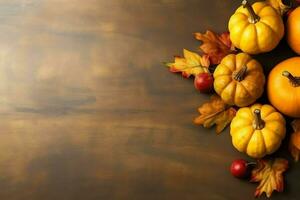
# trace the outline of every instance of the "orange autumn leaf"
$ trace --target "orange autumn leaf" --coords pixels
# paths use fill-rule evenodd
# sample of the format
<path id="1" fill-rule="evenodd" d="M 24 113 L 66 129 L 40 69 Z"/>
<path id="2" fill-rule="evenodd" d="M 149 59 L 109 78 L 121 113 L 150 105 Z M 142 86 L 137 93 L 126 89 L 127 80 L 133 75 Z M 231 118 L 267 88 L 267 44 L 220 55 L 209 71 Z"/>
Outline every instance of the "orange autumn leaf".
<path id="1" fill-rule="evenodd" d="M 263 160 L 259 160 L 257 161 L 257 165 L 252 171 L 251 182 L 259 182 L 259 184 L 255 192 L 255 197 L 261 196 L 264 193 L 266 193 L 267 197 L 271 197 L 272 192 L 275 190 L 279 192 L 282 192 L 284 188 L 284 182 L 283 175 L 282 175 L 288 168 L 288 161 L 284 159 L 280 158 L 276 158 L 275 160 L 268 160 L 270 161 Z"/>
<path id="2" fill-rule="evenodd" d="M 194 119 L 194 123 L 199 125 L 203 125 L 205 128 L 209 128 L 213 126 L 214 125 L 216 125 L 216 132 L 218 133 L 222 132 L 222 130 L 226 128 L 226 127 L 232 120 L 236 113 L 236 110 L 232 107 L 228 106 L 219 96 L 213 95 L 215 96 L 212 96 L 209 102 L 205 103 L 201 106 L 200 106 L 198 110 L 200 114 L 200 116 L 199 116 Z"/>
<path id="3" fill-rule="evenodd" d="M 184 49 L 183 52 L 184 57 L 175 56 L 175 61 L 172 63 L 165 63 L 166 66 L 169 67 L 169 70 L 174 73 L 181 72 L 183 77 L 187 78 L 191 76 L 191 75 L 195 76 L 200 73 L 207 72 L 208 72 L 208 68 L 210 64 L 209 60 L 207 56 L 202 56 L 202 57 L 198 54 Z"/>
<path id="4" fill-rule="evenodd" d="M 291 134 L 289 144 L 289 150 L 295 161 L 297 161 L 299 160 L 300 150 L 300 119 L 296 119 L 298 120 L 294 120 L 291 124 L 294 131 L 295 132 Z"/>
<path id="5" fill-rule="evenodd" d="M 236 51 L 230 39 L 230 36 L 228 32 L 223 33 L 220 35 L 215 33 L 211 31 L 205 31 L 207 32 L 203 34 L 201 33 L 196 33 L 194 34 L 196 39 L 202 42 L 202 43 L 199 48 L 204 54 L 208 55 L 211 63 L 214 64 L 219 64 L 223 58 L 227 55 Z"/>

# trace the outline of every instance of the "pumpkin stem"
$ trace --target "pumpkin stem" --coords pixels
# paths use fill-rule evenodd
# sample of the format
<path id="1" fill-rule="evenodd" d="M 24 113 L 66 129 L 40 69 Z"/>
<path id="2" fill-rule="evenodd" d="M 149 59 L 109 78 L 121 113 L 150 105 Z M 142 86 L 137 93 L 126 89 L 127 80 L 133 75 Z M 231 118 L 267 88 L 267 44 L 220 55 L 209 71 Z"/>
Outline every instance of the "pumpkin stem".
<path id="1" fill-rule="evenodd" d="M 254 118 L 255 120 L 253 125 L 256 130 L 260 130 L 264 128 L 265 124 L 263 120 L 261 118 L 261 111 L 259 109 L 255 109 L 254 112 Z"/>
<path id="2" fill-rule="evenodd" d="M 249 22 L 254 24 L 258 22 L 260 19 L 261 18 L 257 15 L 256 14 L 254 11 L 254 10 L 251 5 L 247 0 L 243 0 L 242 2 L 242 6 L 247 9 L 250 15 Z"/>
<path id="3" fill-rule="evenodd" d="M 291 73 L 287 71 L 283 71 L 282 74 L 283 76 L 287 77 L 292 85 L 292 86 L 296 87 L 300 86 L 300 77 L 296 77 L 291 74 Z"/>
<path id="4" fill-rule="evenodd" d="M 245 64 L 234 76 L 234 78 L 235 80 L 240 82 L 241 81 L 244 79 L 247 71 L 247 67 Z"/>

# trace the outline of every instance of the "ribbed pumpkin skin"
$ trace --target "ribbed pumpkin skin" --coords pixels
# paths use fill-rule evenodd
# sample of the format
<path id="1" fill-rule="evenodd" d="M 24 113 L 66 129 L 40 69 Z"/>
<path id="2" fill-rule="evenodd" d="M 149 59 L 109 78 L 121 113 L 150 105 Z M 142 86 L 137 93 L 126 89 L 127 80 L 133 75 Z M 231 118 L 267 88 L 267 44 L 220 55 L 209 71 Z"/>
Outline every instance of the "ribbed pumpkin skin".
<path id="1" fill-rule="evenodd" d="M 276 151 L 280 146 L 282 141 L 285 136 L 286 132 L 285 121 L 284 117 L 271 106 L 266 104 L 266 105 L 255 104 L 254 106 L 248 107 L 240 108 L 231 123 L 230 129 L 230 133 L 232 137 L 232 141 L 233 145 L 238 151 L 243 152 L 253 158 L 261 158 Z M 265 123 L 265 127 L 261 130 L 257 130 L 253 127 L 254 119 L 254 115 L 253 113 L 255 109 L 260 109 L 262 119 Z"/>
<path id="2" fill-rule="evenodd" d="M 288 116 L 296 118 L 300 118 L 300 86 L 294 87 L 290 82 L 288 78 L 282 75 L 283 71 L 287 71 L 295 76 L 300 77 L 300 57 L 294 57 L 286 60 L 280 63 L 273 68 L 268 77 L 267 90 L 268 98 L 272 105 L 276 108 L 282 113 Z"/>
<path id="3" fill-rule="evenodd" d="M 300 7 L 299 7 L 292 11 L 288 18 L 287 23 L 287 40 L 289 45 L 296 53 L 300 54 Z"/>
<path id="4" fill-rule="evenodd" d="M 274 8 L 266 3 L 262 2 L 257 2 L 252 5 L 255 13 L 261 18 L 257 23 L 252 23 L 249 21 L 250 15 L 246 8 L 240 6 L 236 11 L 230 18 L 228 26 L 230 34 L 230 38 L 233 44 L 244 52 L 251 54 L 257 54 L 271 51 L 276 47 L 284 35 L 284 26 L 283 21 L 281 17 Z"/>
<path id="5" fill-rule="evenodd" d="M 255 102 L 262 94 L 264 90 L 265 78 L 262 67 L 257 61 L 251 58 L 248 54 L 244 53 L 240 53 L 236 55 L 234 54 L 227 55 L 216 68 L 214 74 L 214 88 L 216 92 L 227 104 L 231 105 L 235 105 L 241 107 L 247 106 Z M 245 64 L 247 67 L 247 71 L 244 80 L 238 81 L 234 79 L 234 74 L 240 70 Z"/>

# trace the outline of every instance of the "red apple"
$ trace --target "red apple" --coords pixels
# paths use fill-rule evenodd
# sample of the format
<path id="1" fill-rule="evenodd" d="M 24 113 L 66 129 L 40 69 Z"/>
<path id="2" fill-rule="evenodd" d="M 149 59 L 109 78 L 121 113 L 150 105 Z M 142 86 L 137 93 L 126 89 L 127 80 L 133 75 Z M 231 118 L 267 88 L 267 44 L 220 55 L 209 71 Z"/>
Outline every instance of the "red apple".
<path id="1" fill-rule="evenodd" d="M 194 80 L 194 84 L 195 88 L 201 92 L 207 93 L 212 91 L 213 89 L 213 84 L 214 80 L 212 74 L 208 73 L 201 73 L 197 75 Z"/>
<path id="2" fill-rule="evenodd" d="M 246 161 L 242 159 L 236 159 L 238 160 L 234 160 L 231 165 L 230 170 L 232 175 L 238 178 L 245 178 L 247 176 L 248 172 L 248 165 L 247 161 Z"/>

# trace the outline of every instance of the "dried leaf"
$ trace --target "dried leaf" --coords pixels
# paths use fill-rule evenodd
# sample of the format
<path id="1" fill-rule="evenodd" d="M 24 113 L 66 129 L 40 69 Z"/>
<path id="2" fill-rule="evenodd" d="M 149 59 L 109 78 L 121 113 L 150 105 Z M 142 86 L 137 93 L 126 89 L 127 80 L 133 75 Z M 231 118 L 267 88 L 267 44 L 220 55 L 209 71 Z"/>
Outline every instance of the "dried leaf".
<path id="1" fill-rule="evenodd" d="M 209 102 L 205 103 L 201 106 L 200 106 L 198 110 L 200 114 L 201 115 L 194 119 L 194 123 L 199 125 L 203 125 L 205 128 L 209 128 L 213 126 L 214 125 L 216 125 L 216 132 L 219 133 L 231 122 L 236 113 L 236 110 L 232 107 L 228 106 L 219 96 L 214 95 Z"/>
<path id="2" fill-rule="evenodd" d="M 194 34 L 196 39 L 201 41 L 202 43 L 199 48 L 203 53 L 208 55 L 212 64 L 219 64 L 223 58 L 227 55 L 236 51 L 230 39 L 230 36 L 228 32 L 223 33 L 219 35 L 211 31 L 206 31 L 205 35 L 201 33 L 196 33 Z"/>
<path id="3" fill-rule="evenodd" d="M 300 119 L 296 120 L 294 120 L 291 124 L 294 131 L 295 132 L 291 134 L 289 144 L 289 150 L 295 161 L 297 161 L 299 160 L 300 150 Z"/>
<path id="4" fill-rule="evenodd" d="M 278 13 L 282 16 L 291 9 L 292 5 L 288 5 L 284 4 L 282 0 L 266 0 L 266 2 L 270 4 L 273 8 L 275 8 Z"/>
<path id="5" fill-rule="evenodd" d="M 263 160 L 259 160 L 257 161 L 257 165 L 252 171 L 252 176 L 250 181 L 253 182 L 259 182 L 259 186 L 256 189 L 255 193 L 255 197 L 257 197 L 261 195 L 261 194 L 265 192 L 268 198 L 269 198 L 274 190 L 279 191 L 277 192 L 282 192 L 284 188 L 283 172 L 287 171 L 288 165 L 288 161 L 284 159 L 280 158 L 276 158 L 275 160 L 268 160 L 270 161 Z"/>
<path id="6" fill-rule="evenodd" d="M 184 57 L 175 56 L 175 60 L 174 63 L 166 63 L 166 66 L 169 67 L 170 71 L 175 73 L 180 72 L 181 72 L 183 77 L 187 78 L 191 76 L 192 75 L 196 76 L 198 74 L 204 72 L 208 72 L 208 68 L 210 64 L 208 57 L 209 56 L 202 56 L 202 57 L 198 54 L 184 49 L 183 51 Z"/>

